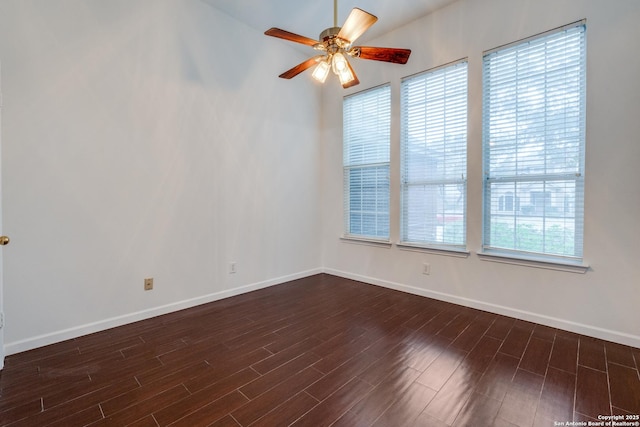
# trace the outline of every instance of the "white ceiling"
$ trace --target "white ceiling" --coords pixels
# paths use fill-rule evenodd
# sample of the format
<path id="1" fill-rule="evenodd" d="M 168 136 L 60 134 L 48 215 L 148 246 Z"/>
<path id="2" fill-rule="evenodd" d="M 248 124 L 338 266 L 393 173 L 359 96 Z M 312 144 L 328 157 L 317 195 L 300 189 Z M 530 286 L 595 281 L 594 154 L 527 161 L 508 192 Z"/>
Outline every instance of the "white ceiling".
<path id="1" fill-rule="evenodd" d="M 333 16 L 334 0 L 204 0 L 203 1 L 251 27 L 263 32 L 272 27 L 280 28 L 315 40 L 324 29 L 333 26 Z M 457 0 L 338 0 L 338 27 L 342 25 L 352 8 L 358 7 L 378 17 L 378 21 L 358 40 L 359 44 L 375 38 L 392 30 L 424 16 L 432 11 Z"/>

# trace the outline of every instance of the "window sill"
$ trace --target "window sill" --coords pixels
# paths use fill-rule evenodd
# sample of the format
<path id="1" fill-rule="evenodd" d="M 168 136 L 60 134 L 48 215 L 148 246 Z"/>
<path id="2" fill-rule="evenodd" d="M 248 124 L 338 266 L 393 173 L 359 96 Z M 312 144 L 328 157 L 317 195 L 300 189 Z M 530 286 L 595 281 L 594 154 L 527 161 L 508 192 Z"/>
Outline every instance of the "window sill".
<path id="1" fill-rule="evenodd" d="M 470 252 L 464 249 L 448 247 L 428 246 L 423 246 L 416 244 L 405 242 L 400 242 L 395 244 L 399 249 L 403 250 L 427 253 L 438 255 L 446 256 L 450 256 L 462 258 L 469 258 Z"/>
<path id="2" fill-rule="evenodd" d="M 501 252 L 479 252 L 476 253 L 481 260 L 508 264 L 547 269 L 568 272 L 584 274 L 590 269 L 590 265 L 579 262 L 564 261 L 531 257 L 517 256 Z"/>
<path id="3" fill-rule="evenodd" d="M 340 237 L 340 241 L 347 243 L 366 245 L 378 247 L 390 248 L 393 244 L 388 240 L 370 238 L 355 236 L 348 235 L 344 235 Z"/>

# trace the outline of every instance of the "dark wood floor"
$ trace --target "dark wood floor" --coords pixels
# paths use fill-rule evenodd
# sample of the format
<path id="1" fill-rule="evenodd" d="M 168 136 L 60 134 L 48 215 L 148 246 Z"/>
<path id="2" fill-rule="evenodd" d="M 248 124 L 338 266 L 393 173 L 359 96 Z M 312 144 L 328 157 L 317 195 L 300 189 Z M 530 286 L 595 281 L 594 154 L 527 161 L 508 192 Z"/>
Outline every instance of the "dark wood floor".
<path id="1" fill-rule="evenodd" d="M 506 317 L 326 275 L 319 275 L 11 356 L 0 376 L 0 425 L 23 426 L 158 426 L 379 426 L 554 426 L 554 422 L 597 420 L 598 415 L 640 415 L 640 350 Z"/>

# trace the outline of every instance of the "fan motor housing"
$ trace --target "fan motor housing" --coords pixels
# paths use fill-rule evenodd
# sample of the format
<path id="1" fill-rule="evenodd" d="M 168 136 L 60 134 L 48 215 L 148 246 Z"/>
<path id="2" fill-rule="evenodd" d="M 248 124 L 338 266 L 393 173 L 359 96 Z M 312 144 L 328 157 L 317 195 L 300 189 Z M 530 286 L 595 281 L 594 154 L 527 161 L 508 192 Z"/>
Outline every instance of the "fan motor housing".
<path id="1" fill-rule="evenodd" d="M 320 35 L 319 38 L 320 41 L 325 42 L 337 36 L 341 29 L 341 27 L 333 27 L 325 29 Z"/>

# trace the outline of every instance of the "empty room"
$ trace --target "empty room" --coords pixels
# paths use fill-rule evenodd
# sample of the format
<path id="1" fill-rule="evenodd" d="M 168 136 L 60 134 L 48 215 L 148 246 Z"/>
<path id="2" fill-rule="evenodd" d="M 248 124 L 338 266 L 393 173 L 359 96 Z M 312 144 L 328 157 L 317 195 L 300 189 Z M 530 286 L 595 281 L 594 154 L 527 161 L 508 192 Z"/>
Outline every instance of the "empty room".
<path id="1" fill-rule="evenodd" d="M 0 426 L 435 426 L 640 426 L 640 275 L 637 268 L 640 238 L 640 2 L 636 0 L 316 0 L 0 0 Z"/>

